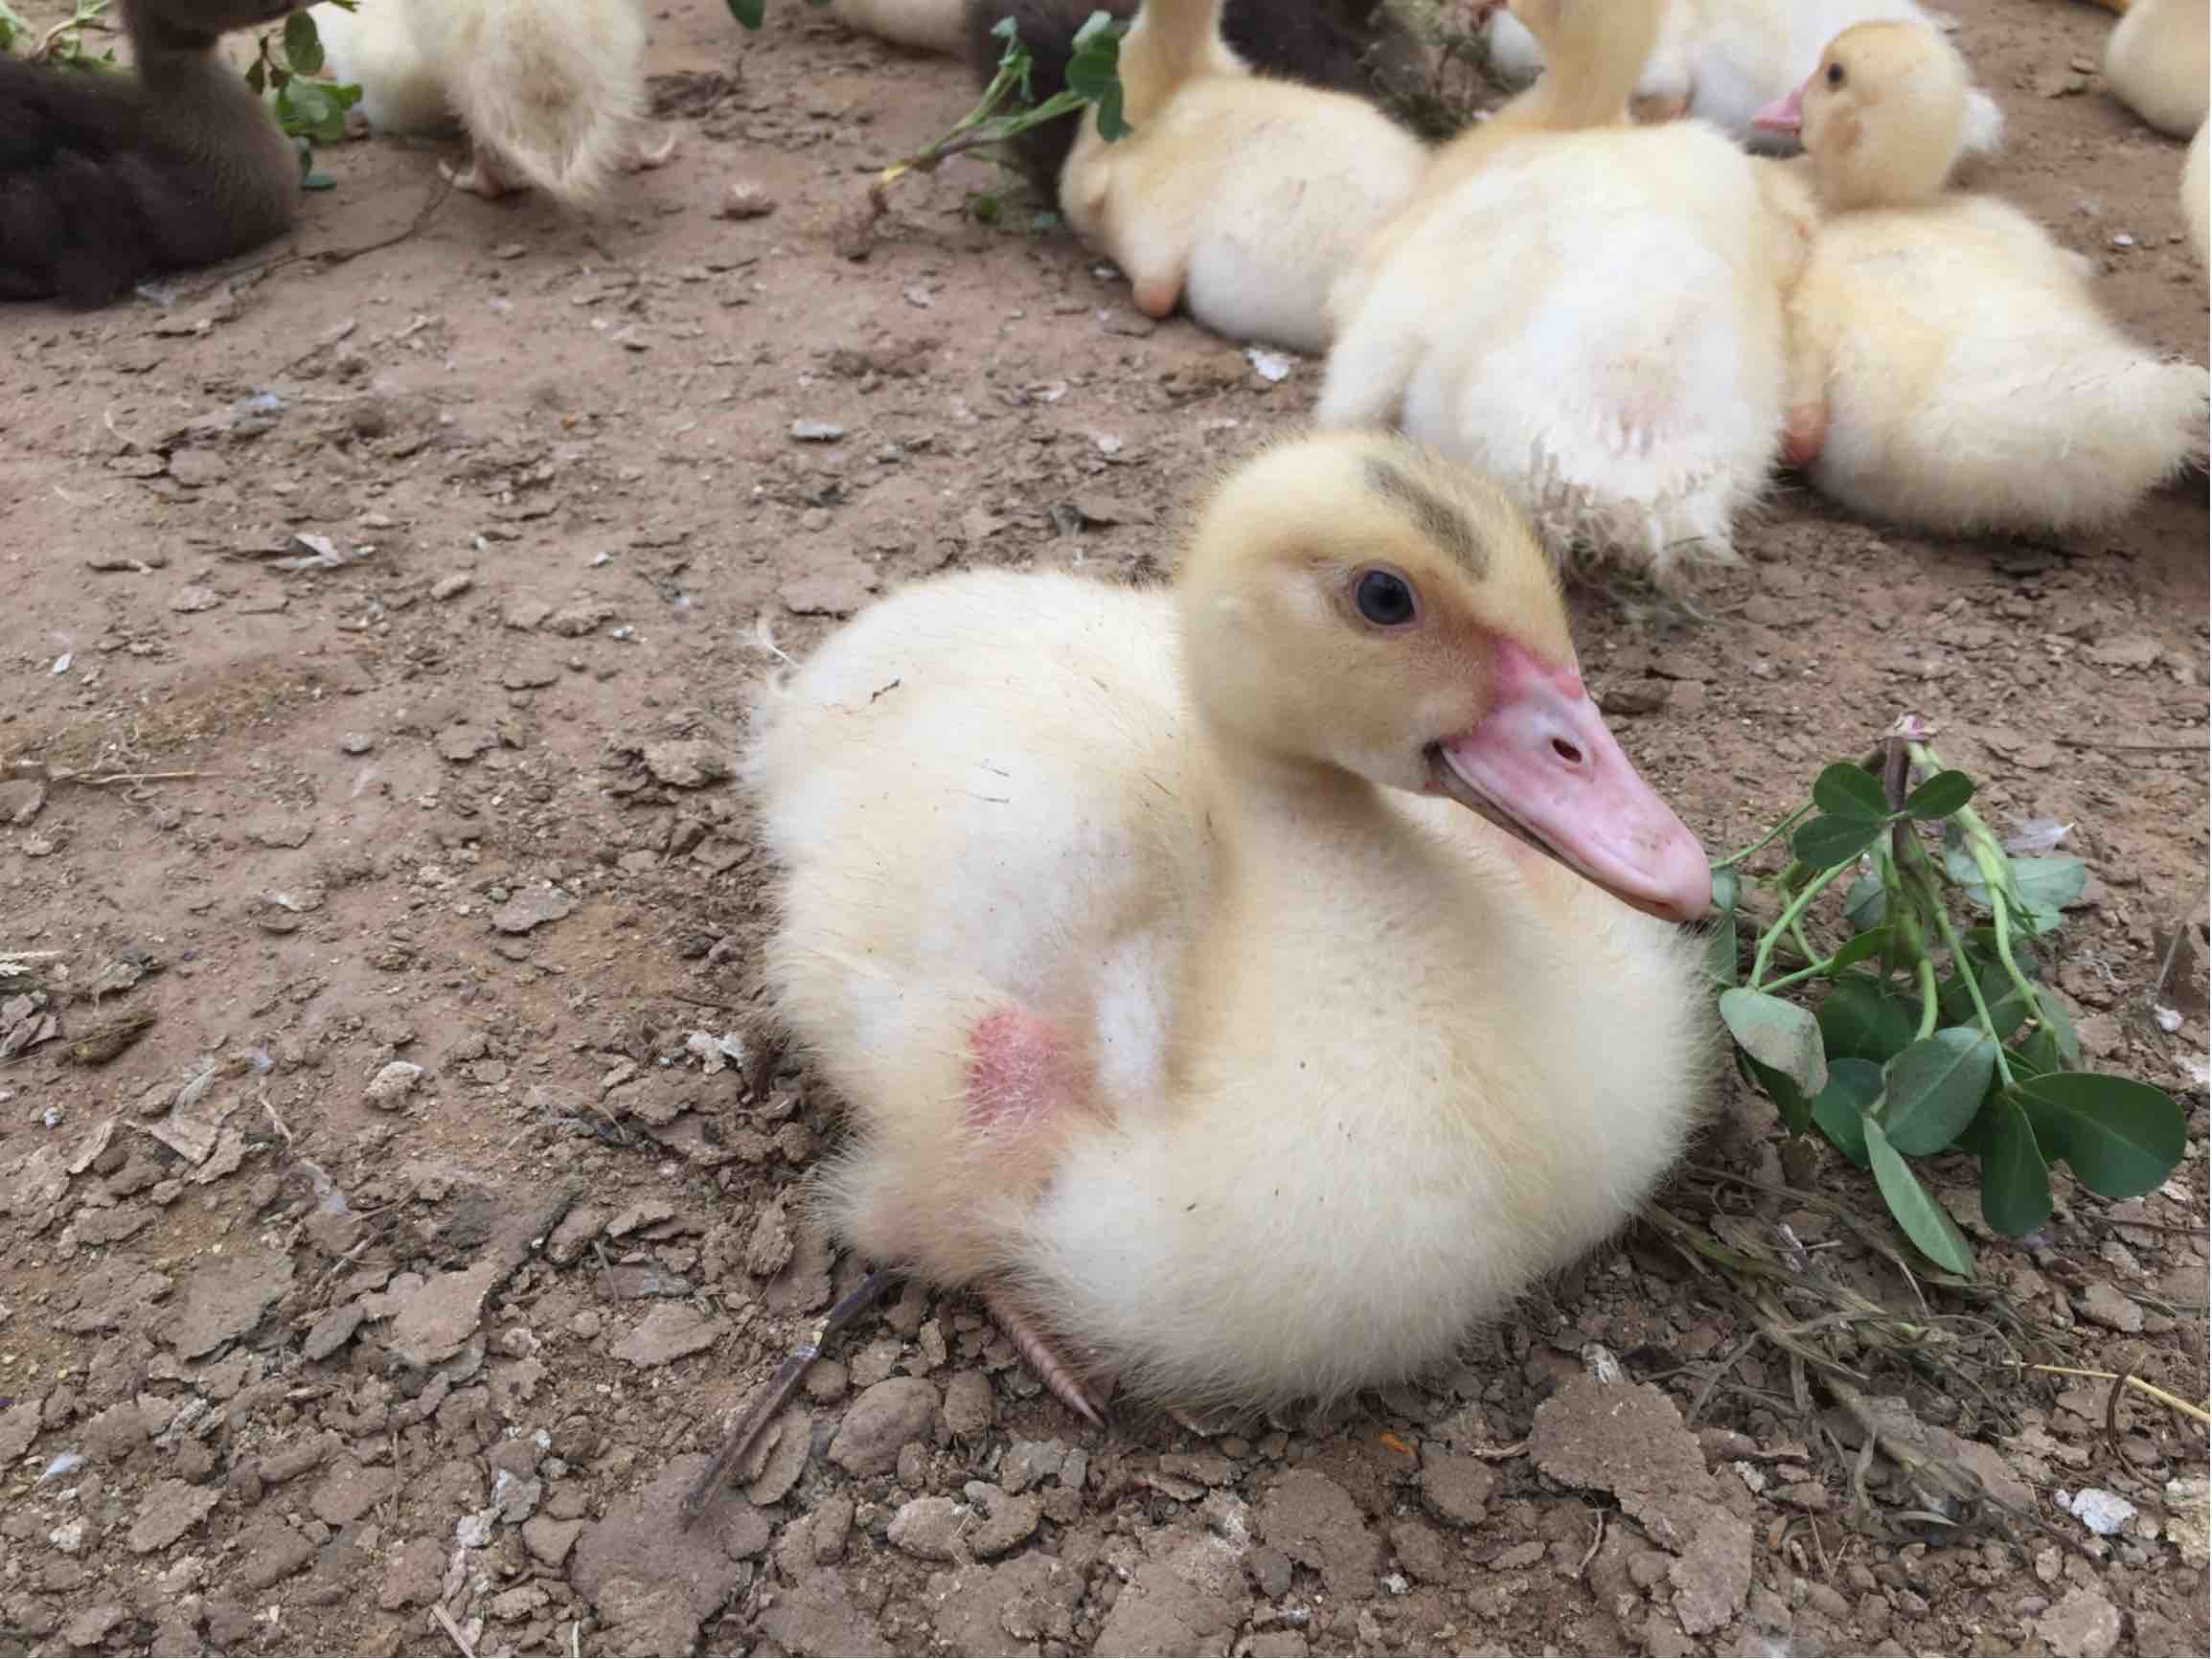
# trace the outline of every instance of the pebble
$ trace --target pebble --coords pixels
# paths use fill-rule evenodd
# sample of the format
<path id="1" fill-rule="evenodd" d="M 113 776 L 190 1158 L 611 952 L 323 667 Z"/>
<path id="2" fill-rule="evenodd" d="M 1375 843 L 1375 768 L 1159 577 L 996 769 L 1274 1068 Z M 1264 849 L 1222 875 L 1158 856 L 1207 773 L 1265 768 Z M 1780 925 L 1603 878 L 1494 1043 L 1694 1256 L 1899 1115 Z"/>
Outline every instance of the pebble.
<path id="1" fill-rule="evenodd" d="M 356 756 L 368 754 L 375 748 L 375 739 L 369 735 L 357 732 L 350 732 L 343 735 L 339 740 L 340 751 L 348 755 Z"/>
<path id="2" fill-rule="evenodd" d="M 728 186 L 718 212 L 721 217 L 736 220 L 749 219 L 767 216 L 775 211 L 778 202 L 765 187 L 755 181 L 736 181 Z"/>
<path id="3" fill-rule="evenodd" d="M 944 1410 L 947 1427 L 956 1438 L 971 1441 L 989 1431 L 995 1424 L 996 1405 L 989 1378 L 981 1372 L 967 1371 L 956 1374 L 946 1384 L 944 1400 Z"/>
<path id="4" fill-rule="evenodd" d="M 949 1562 L 959 1558 L 961 1537 L 973 1514 L 966 1506 L 947 1498 L 929 1496 L 909 1500 L 895 1512 L 886 1535 L 892 1546 L 920 1559 Z"/>
<path id="5" fill-rule="evenodd" d="M 411 1062 L 395 1059 L 383 1066 L 365 1088 L 365 1099 L 370 1105 L 388 1111 L 397 1110 L 419 1085 L 423 1074 L 423 1067 Z"/>
<path id="6" fill-rule="evenodd" d="M 793 421 L 790 428 L 791 437 L 801 442 L 817 443 L 832 443 L 841 440 L 846 434 L 846 427 L 834 422 L 812 419 L 801 418 Z"/>
<path id="7" fill-rule="evenodd" d="M 454 572 L 441 579 L 430 589 L 431 598 L 438 602 L 448 602 L 461 596 L 473 587 L 475 580 L 471 574 L 464 572 Z"/>
<path id="8" fill-rule="evenodd" d="M 831 1461 L 855 1475 L 880 1474 L 896 1466 L 901 1447 L 930 1435 L 938 1416 L 939 1398 L 936 1388 L 921 1377 L 892 1377 L 869 1387 L 849 1408 L 827 1453 Z"/>
<path id="9" fill-rule="evenodd" d="M 2114 1330 L 2130 1334 L 2140 1333 L 2144 1328 L 2144 1310 L 2107 1282 L 2098 1281 L 2092 1283 L 2078 1299 L 2077 1306 L 2085 1318 Z"/>

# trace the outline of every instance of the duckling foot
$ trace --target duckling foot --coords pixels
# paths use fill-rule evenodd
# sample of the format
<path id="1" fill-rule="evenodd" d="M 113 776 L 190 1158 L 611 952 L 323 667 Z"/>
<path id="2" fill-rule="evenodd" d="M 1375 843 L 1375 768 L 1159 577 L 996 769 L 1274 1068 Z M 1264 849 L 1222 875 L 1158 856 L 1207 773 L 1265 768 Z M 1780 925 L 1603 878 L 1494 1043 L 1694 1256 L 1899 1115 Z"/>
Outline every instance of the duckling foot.
<path id="1" fill-rule="evenodd" d="M 1002 1285 L 987 1282 L 978 1288 L 980 1296 L 990 1313 L 1034 1373 L 1055 1398 L 1095 1426 L 1104 1428 L 1103 1400 L 1096 1400 L 1071 1366 Z"/>
<path id="2" fill-rule="evenodd" d="M 1143 314 L 1153 319 L 1163 319 L 1173 314 L 1179 299 L 1180 281 L 1173 276 L 1134 280 L 1132 284 L 1132 298 L 1137 309 Z"/>
<path id="3" fill-rule="evenodd" d="M 1792 406 L 1786 420 L 1782 455 L 1785 466 L 1805 466 L 1816 459 L 1824 446 L 1830 414 L 1825 402 L 1812 402 Z"/>
<path id="4" fill-rule="evenodd" d="M 522 188 L 520 181 L 510 177 L 499 164 L 495 152 L 471 139 L 470 159 L 467 168 L 458 170 L 441 163 L 440 170 L 455 189 L 476 194 L 488 201 L 498 199 Z"/>
<path id="5" fill-rule="evenodd" d="M 665 129 L 657 143 L 649 142 L 642 134 L 635 139 L 621 164 L 625 170 L 634 172 L 661 168 L 672 159 L 675 151 L 678 135 L 673 128 Z"/>

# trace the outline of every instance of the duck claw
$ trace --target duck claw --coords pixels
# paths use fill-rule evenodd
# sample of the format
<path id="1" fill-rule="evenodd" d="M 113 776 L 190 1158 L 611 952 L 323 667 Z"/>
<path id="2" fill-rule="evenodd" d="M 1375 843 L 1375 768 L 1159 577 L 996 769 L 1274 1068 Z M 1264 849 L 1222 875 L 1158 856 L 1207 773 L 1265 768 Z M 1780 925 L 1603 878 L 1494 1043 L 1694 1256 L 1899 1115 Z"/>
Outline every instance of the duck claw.
<path id="1" fill-rule="evenodd" d="M 1093 1398 L 1075 1369 L 1002 1286 L 988 1283 L 980 1287 L 980 1296 L 987 1309 L 1038 1378 L 1056 1398 L 1096 1427 L 1105 1428 L 1104 1400 Z"/>

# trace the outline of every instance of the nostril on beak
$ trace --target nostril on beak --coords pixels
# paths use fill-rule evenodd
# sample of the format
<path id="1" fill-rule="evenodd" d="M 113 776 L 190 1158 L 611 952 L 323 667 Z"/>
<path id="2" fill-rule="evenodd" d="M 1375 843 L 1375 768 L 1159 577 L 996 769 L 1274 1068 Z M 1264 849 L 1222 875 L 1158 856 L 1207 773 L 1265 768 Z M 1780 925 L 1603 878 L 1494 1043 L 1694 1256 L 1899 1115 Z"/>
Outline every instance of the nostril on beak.
<path id="1" fill-rule="evenodd" d="M 1563 739 L 1556 737 L 1550 740 L 1555 753 L 1569 766 L 1578 766 L 1583 763 L 1584 754 L 1580 748 Z"/>

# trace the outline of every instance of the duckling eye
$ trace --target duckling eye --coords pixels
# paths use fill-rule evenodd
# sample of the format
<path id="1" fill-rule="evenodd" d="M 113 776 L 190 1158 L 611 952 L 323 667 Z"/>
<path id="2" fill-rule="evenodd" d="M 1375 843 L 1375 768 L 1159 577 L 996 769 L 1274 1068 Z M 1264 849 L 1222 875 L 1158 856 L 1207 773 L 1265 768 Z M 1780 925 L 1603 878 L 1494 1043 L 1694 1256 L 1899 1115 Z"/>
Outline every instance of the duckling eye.
<path id="1" fill-rule="evenodd" d="M 1825 78 L 1828 85 L 1832 88 L 1841 87 L 1846 81 L 1845 67 L 1838 61 L 1832 61 L 1827 67 Z"/>
<path id="2" fill-rule="evenodd" d="M 1403 626 L 1415 619 L 1417 608 L 1416 595 L 1409 582 L 1393 571 L 1371 568 L 1357 577 L 1354 591 L 1356 603 L 1362 617 L 1378 626 L 1393 628 Z"/>

